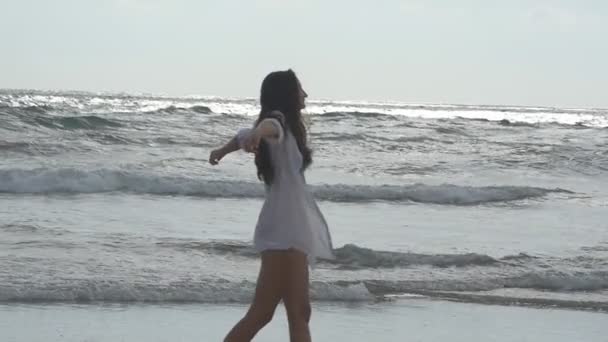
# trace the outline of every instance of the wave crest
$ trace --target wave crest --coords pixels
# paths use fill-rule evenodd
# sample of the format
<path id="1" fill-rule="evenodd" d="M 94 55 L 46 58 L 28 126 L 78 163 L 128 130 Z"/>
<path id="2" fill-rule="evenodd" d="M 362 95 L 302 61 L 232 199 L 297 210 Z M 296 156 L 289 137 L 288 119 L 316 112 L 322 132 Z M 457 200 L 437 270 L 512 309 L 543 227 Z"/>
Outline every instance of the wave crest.
<path id="1" fill-rule="evenodd" d="M 0 170 L 0 192 L 9 193 L 95 193 L 119 191 L 160 195 L 182 195 L 212 198 L 263 198 L 265 194 L 262 184 L 237 181 L 219 181 L 173 176 L 167 176 L 102 169 L 89 171 L 69 168 L 61 169 L 40 168 L 28 170 L 16 169 Z M 460 186 L 448 184 L 438 185 L 430 185 L 418 184 L 401 186 L 397 185 L 382 185 L 378 186 L 331 184 L 310 187 L 317 199 L 339 202 L 355 202 L 388 201 L 401 202 L 408 201 L 422 203 L 458 205 L 473 205 L 520 200 L 541 197 L 551 193 L 573 193 L 569 190 L 521 186 L 500 186 L 480 187 Z"/>
<path id="2" fill-rule="evenodd" d="M 37 284 L 0 284 L 0 302 L 75 302 L 79 303 L 102 302 L 108 302 L 125 303 L 129 302 L 182 303 L 247 303 L 251 301 L 255 288 L 255 283 L 248 281 L 235 282 L 219 279 L 174 282 L 164 284 L 106 280 L 82 279 L 64 282 Z M 311 299 L 315 301 L 333 301 L 352 302 L 372 300 L 374 297 L 362 283 L 354 284 L 343 284 L 312 281 L 310 291 Z"/>
<path id="3" fill-rule="evenodd" d="M 208 114 L 213 112 L 209 107 L 201 105 L 196 105 L 187 107 L 183 107 L 171 105 L 166 107 L 165 107 L 152 111 L 151 113 L 173 114 L 178 113 L 192 112 L 202 114 Z"/>
<path id="4" fill-rule="evenodd" d="M 459 254 L 438 254 L 432 255 L 412 253 L 407 253 L 384 251 L 378 251 L 368 248 L 359 247 L 353 244 L 348 244 L 334 250 L 337 259 L 331 262 L 350 268 L 357 268 L 402 267 L 414 265 L 429 265 L 437 267 L 447 267 L 454 266 L 456 267 L 493 265 L 499 263 L 499 261 L 487 255 L 473 253 Z"/>
<path id="5" fill-rule="evenodd" d="M 123 126 L 121 123 L 111 120 L 92 115 L 86 116 L 79 116 L 57 117 L 39 116 L 32 119 L 37 124 L 48 128 L 72 130 L 81 129 L 97 129 L 111 127 L 119 127 Z"/>

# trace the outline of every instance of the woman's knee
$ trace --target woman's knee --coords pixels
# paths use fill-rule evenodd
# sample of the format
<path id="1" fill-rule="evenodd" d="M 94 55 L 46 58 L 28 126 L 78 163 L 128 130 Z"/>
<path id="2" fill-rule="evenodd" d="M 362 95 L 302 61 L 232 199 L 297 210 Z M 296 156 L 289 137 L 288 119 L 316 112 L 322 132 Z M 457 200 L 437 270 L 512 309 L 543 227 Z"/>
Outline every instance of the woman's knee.
<path id="1" fill-rule="evenodd" d="M 307 323 L 310 322 L 311 316 L 312 311 L 310 303 L 307 303 L 303 309 L 303 314 L 305 319 Z"/>
<path id="2" fill-rule="evenodd" d="M 255 310 L 250 310 L 247 314 L 248 319 L 252 321 L 256 326 L 261 327 L 262 327 L 270 323 L 274 315 L 274 310 L 257 310 L 253 309 Z"/>
<path id="3" fill-rule="evenodd" d="M 291 322 L 305 322 L 309 324 L 311 316 L 311 307 L 309 303 L 299 305 L 292 307 L 286 308 L 288 319 Z"/>

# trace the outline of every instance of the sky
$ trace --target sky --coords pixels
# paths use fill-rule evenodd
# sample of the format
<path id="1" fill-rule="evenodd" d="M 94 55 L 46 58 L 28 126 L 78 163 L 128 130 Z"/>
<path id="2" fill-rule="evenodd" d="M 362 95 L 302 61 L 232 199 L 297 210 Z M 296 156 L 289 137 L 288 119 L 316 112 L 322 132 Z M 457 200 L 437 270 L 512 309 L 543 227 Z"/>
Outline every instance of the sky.
<path id="1" fill-rule="evenodd" d="M 420 103 L 539 105 L 565 107 L 608 107 L 608 1 L 572 0 L 458 0 L 299 0 L 0 0 L 0 88 L 11 88 L 148 93 L 170 95 L 211 95 L 235 97 L 257 97 L 261 80 L 269 71 L 294 68 L 310 96 L 316 99 L 389 101 Z"/>

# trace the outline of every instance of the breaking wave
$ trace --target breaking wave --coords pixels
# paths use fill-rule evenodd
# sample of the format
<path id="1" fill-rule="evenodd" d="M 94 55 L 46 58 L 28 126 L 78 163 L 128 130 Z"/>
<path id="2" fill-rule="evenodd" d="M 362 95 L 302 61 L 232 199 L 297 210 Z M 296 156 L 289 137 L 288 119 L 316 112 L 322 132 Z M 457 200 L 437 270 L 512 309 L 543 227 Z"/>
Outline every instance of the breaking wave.
<path id="1" fill-rule="evenodd" d="M 167 176 L 103 169 L 87 171 L 70 168 L 60 169 L 39 168 L 26 170 L 20 169 L 0 170 L 0 192 L 9 193 L 96 193 L 121 191 L 126 192 L 161 195 L 181 195 L 211 198 L 263 198 L 265 194 L 264 188 L 261 184 L 241 181 L 221 181 L 172 176 Z M 382 185 L 376 186 L 360 185 L 328 184 L 326 185 L 312 185 L 311 189 L 318 199 L 339 202 L 355 202 L 388 201 L 402 202 L 407 201 L 422 203 L 458 205 L 476 205 L 480 204 L 511 201 L 542 197 L 551 193 L 573 193 L 559 188 L 551 189 L 523 186 L 493 186 L 481 187 L 461 186 L 449 184 L 437 185 L 416 184 L 412 185 Z"/>

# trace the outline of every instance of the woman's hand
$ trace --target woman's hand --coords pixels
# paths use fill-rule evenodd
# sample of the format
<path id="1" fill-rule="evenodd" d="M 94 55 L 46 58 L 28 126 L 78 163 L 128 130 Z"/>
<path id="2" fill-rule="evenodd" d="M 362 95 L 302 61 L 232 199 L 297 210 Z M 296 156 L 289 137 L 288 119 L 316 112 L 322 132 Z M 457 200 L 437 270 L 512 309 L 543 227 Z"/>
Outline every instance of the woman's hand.
<path id="1" fill-rule="evenodd" d="M 222 158 L 226 155 L 223 148 L 218 149 L 214 150 L 210 153 L 209 159 L 209 163 L 212 165 L 217 165 Z"/>

